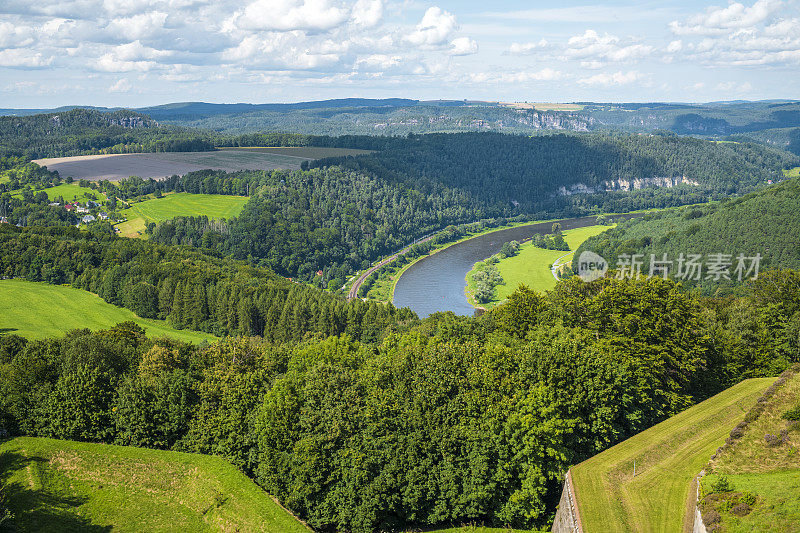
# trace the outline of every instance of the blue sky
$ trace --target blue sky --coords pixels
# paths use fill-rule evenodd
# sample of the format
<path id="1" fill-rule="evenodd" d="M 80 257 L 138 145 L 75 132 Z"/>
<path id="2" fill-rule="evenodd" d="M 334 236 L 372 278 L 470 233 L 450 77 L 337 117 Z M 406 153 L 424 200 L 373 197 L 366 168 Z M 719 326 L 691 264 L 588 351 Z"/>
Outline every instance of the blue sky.
<path id="1" fill-rule="evenodd" d="M 562 102 L 575 101 L 704 101 L 742 99 L 800 98 L 800 0 L 746 0 L 742 2 L 522 2 L 347 0 L 36 0 L 3 0 L 0 4 L 0 107 L 52 107 L 61 105 L 138 106 L 193 100 L 216 102 L 286 102 L 346 97 L 393 97 Z"/>

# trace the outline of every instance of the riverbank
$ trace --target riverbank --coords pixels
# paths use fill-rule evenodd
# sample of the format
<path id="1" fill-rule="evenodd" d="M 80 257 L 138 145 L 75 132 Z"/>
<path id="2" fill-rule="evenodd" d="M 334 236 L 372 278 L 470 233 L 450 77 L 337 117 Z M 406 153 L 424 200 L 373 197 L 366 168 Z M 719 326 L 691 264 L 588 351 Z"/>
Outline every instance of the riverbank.
<path id="1" fill-rule="evenodd" d="M 563 236 L 572 251 L 565 253 L 561 250 L 549 250 L 536 247 L 530 242 L 523 243 L 518 254 L 501 260 L 496 265 L 505 283 L 495 288 L 495 297 L 487 302 L 476 302 L 474 298 L 474 287 L 472 281 L 472 275 L 477 271 L 477 267 L 482 261 L 477 262 L 467 274 L 465 278 L 466 285 L 464 291 L 469 303 L 477 309 L 490 309 L 504 301 L 520 284 L 524 284 L 534 290 L 541 292 L 554 288 L 557 282 L 552 270 L 552 266 L 557 260 L 562 264 L 568 264 L 571 260 L 575 250 L 587 239 L 611 228 L 614 225 L 595 225 L 563 231 Z"/>
<path id="2" fill-rule="evenodd" d="M 385 302 L 393 302 L 397 283 L 404 273 L 410 268 L 420 261 L 470 239 L 492 233 L 519 227 L 544 223 L 557 221 L 558 219 L 546 220 L 518 222 L 510 224 L 491 228 L 487 228 L 481 231 L 468 233 L 462 237 L 455 241 L 444 243 L 434 248 L 426 254 L 417 257 L 394 272 L 388 272 L 383 278 L 379 278 L 369 292 L 367 296 L 372 299 Z"/>

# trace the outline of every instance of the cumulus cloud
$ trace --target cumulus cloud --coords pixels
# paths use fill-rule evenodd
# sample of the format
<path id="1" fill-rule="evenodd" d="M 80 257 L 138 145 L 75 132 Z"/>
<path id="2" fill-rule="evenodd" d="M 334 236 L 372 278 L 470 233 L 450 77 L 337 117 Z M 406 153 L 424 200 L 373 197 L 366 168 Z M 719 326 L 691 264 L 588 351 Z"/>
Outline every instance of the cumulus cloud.
<path id="1" fill-rule="evenodd" d="M 447 53 L 454 56 L 460 56 L 474 54 L 478 52 L 478 46 L 477 42 L 468 37 L 460 37 L 452 40 L 450 43 L 450 48 Z"/>
<path id="2" fill-rule="evenodd" d="M 724 8 L 709 8 L 706 12 L 688 17 L 685 22 L 673 21 L 670 25 L 672 32 L 685 38 L 674 42 L 681 45 L 675 49 L 671 43 L 668 52 L 680 52 L 685 59 L 715 65 L 749 66 L 775 64 L 800 64 L 800 19 L 790 16 L 790 4 L 777 0 L 758 0 L 751 7 L 740 3 L 733 3 Z"/>
<path id="3" fill-rule="evenodd" d="M 763 22 L 787 5 L 782 0 L 758 0 L 750 7 L 738 2 L 731 3 L 726 7 L 709 7 L 706 12 L 689 17 L 686 22 L 672 21 L 670 26 L 674 33 L 685 35 L 723 35 L 733 30 L 752 26 Z"/>
<path id="4" fill-rule="evenodd" d="M 233 25 L 241 29 L 252 30 L 278 30 L 282 31 L 297 30 L 308 30 L 312 31 L 329 30 L 342 24 L 349 18 L 348 10 L 332 4 L 327 0 L 256 0 L 234 15 L 232 19 Z"/>
<path id="5" fill-rule="evenodd" d="M 128 80 L 124 78 L 121 78 L 109 87 L 108 91 L 114 93 L 122 93 L 130 91 L 132 86 Z"/>
<path id="6" fill-rule="evenodd" d="M 566 57 L 572 59 L 578 59 L 603 60 L 613 62 L 625 62 L 640 59 L 651 55 L 654 50 L 653 46 L 636 43 L 623 44 L 618 36 L 607 33 L 600 35 L 597 31 L 589 29 L 582 34 L 571 37 L 568 42 L 565 52 Z"/>
<path id="7" fill-rule="evenodd" d="M 641 80 L 645 77 L 642 74 L 636 71 L 630 71 L 626 72 L 619 71 L 612 73 L 604 72 L 588 77 L 579 79 L 578 83 L 582 85 L 591 86 L 602 86 L 607 87 L 627 85 Z"/>
<path id="8" fill-rule="evenodd" d="M 565 73 L 548 67 L 536 71 L 499 72 L 501 73 L 481 72 L 471 73 L 469 76 L 470 81 L 481 83 L 489 83 L 500 84 L 537 82 L 562 80 L 568 77 Z"/>
<path id="9" fill-rule="evenodd" d="M 406 40 L 414 45 L 426 48 L 430 48 L 439 47 L 445 44 L 448 39 L 458 28 L 456 17 L 452 14 L 437 7 L 430 7 L 426 11 L 421 21 L 411 33 L 406 36 Z"/>
<path id="10" fill-rule="evenodd" d="M 351 15 L 352 21 L 357 25 L 363 27 L 372 27 L 376 25 L 381 21 L 383 14 L 383 0 L 358 0 L 353 7 Z"/>
<path id="11" fill-rule="evenodd" d="M 41 53 L 21 48 L 11 48 L 0 50 L 0 66 L 4 67 L 19 68 L 40 68 L 48 66 L 53 63 L 53 57 L 46 57 Z"/>
<path id="12" fill-rule="evenodd" d="M 166 12 L 154 11 L 152 12 L 139 14 L 129 17 L 124 17 L 111 20 L 106 29 L 112 34 L 130 40 L 138 40 L 158 34 L 162 31 L 168 16 Z"/>
<path id="13" fill-rule="evenodd" d="M 542 50 L 545 50 L 551 48 L 550 42 L 543 38 L 537 42 L 528 42 L 522 43 L 515 42 L 510 45 L 510 47 L 503 53 L 507 55 L 530 55 Z"/>

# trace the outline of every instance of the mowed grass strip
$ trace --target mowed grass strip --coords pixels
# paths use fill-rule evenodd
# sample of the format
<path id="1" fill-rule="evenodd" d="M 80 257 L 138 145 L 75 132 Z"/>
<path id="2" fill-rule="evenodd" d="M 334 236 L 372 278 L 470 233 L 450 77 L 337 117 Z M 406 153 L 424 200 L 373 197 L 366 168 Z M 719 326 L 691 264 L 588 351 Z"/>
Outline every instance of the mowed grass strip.
<path id="1" fill-rule="evenodd" d="M 164 532 L 247 531 L 273 533 L 290 533 L 311 531 L 281 507 L 251 480 L 220 457 L 140 448 L 26 437 L 19 437 L 0 443 L 0 481 L 5 483 L 9 507 L 15 516 L 13 523 L 15 531 L 83 532 L 136 532 L 143 531 Z"/>
<path id="2" fill-rule="evenodd" d="M 246 151 L 287 156 L 308 160 L 312 160 L 333 157 L 358 156 L 373 153 L 369 150 L 328 147 L 219 147 L 218 150 L 229 151 Z"/>
<path id="3" fill-rule="evenodd" d="M 31 339 L 37 339 L 61 335 L 72 329 L 87 328 L 94 330 L 106 329 L 124 321 L 133 321 L 145 329 L 147 335 L 156 337 L 165 336 L 187 342 L 199 343 L 204 340 L 213 341 L 216 337 L 207 333 L 172 329 L 165 321 L 141 318 L 128 309 L 117 307 L 104 301 L 95 294 L 71 287 L 14 279 L 0 281 L 0 332 L 13 333 Z"/>
<path id="4" fill-rule="evenodd" d="M 708 462 L 710 457 L 757 399 L 776 378 L 758 378 L 746 380 L 699 404 L 595 456 L 573 468 L 572 475 L 584 530 L 588 532 L 677 532 L 682 530 L 688 500 L 692 480 Z M 636 464 L 636 478 L 633 477 L 634 460 Z"/>
<path id="5" fill-rule="evenodd" d="M 238 215 L 249 198 L 244 196 L 180 193 L 176 193 L 155 199 L 151 199 L 133 204 L 130 208 L 120 211 L 128 220 L 117 225 L 122 236 L 134 237 L 143 233 L 146 225 L 151 222 L 157 223 L 180 216 L 207 216 L 211 219 L 229 219 Z"/>

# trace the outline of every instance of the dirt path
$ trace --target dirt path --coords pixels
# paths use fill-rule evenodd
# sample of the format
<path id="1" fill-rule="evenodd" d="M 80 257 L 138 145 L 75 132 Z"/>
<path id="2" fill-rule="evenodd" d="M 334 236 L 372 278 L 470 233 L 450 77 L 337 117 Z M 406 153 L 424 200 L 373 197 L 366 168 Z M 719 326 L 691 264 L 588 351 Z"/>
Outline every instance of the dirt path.
<path id="1" fill-rule="evenodd" d="M 414 245 L 426 242 L 432 239 L 437 234 L 434 233 L 412 243 L 393 255 L 382 260 L 377 264 L 364 271 L 353 283 L 348 293 L 348 300 L 351 300 L 357 297 L 359 289 L 369 275 L 408 251 Z"/>

